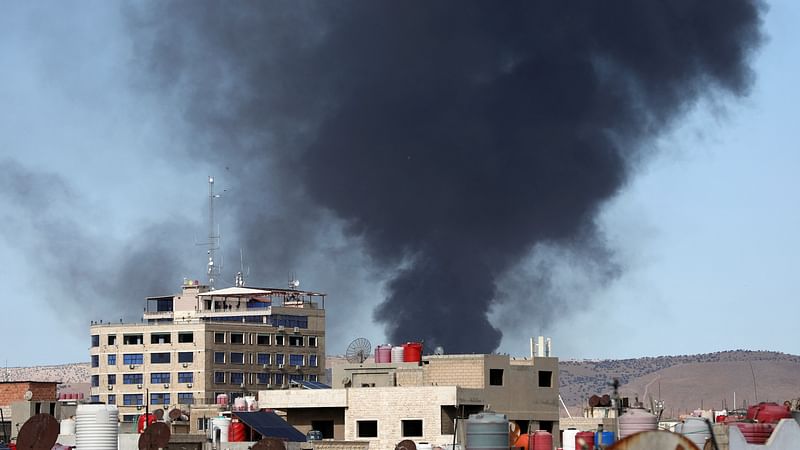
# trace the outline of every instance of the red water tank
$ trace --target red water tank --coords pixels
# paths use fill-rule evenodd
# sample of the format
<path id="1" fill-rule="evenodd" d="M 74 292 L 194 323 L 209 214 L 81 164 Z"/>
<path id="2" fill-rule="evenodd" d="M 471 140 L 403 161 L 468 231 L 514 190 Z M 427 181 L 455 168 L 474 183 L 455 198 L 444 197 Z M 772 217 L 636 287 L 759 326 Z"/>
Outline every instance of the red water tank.
<path id="1" fill-rule="evenodd" d="M 762 423 L 776 423 L 785 418 L 792 418 L 790 411 L 786 407 L 776 403 L 766 402 L 762 402 L 760 403 L 749 407 L 747 411 L 747 418 Z"/>
<path id="2" fill-rule="evenodd" d="M 409 342 L 403 345 L 403 356 L 404 362 L 421 362 L 422 344 L 417 342 Z"/>
<path id="3" fill-rule="evenodd" d="M 760 423 L 736 422 L 735 425 L 739 428 L 747 443 L 756 444 L 765 444 L 775 427 L 772 423 Z"/>
<path id="4" fill-rule="evenodd" d="M 575 450 L 594 450 L 594 433 L 590 431 L 583 431 L 577 433 L 575 437 Z"/>
<path id="5" fill-rule="evenodd" d="M 546 431 L 542 430 L 538 430 L 533 433 L 532 439 L 533 443 L 532 450 L 553 450 L 553 439 L 552 434 Z"/>
<path id="6" fill-rule="evenodd" d="M 243 423 L 235 421 L 230 424 L 229 430 L 229 442 L 244 442 L 246 437 L 245 436 L 245 427 Z"/>
<path id="7" fill-rule="evenodd" d="M 154 414 L 150 413 L 151 414 L 144 414 L 140 415 L 138 419 L 137 430 L 138 433 L 143 433 L 145 426 L 145 420 L 148 426 L 149 425 L 156 422 L 156 418 Z"/>

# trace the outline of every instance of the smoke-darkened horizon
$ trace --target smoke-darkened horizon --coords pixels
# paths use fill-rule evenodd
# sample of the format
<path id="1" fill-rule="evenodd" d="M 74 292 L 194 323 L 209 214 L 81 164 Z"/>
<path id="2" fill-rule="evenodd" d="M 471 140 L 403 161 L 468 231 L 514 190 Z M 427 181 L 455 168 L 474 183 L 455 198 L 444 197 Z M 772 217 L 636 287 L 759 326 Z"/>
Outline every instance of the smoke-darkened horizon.
<path id="1" fill-rule="evenodd" d="M 387 295 L 373 313 L 393 342 L 423 339 L 429 348 L 440 345 L 453 352 L 487 352 L 497 349 L 502 335 L 486 316 L 504 298 L 497 282 L 538 246 L 563 247 L 612 268 L 598 273 L 613 276 L 613 249 L 606 249 L 593 221 L 605 202 L 623 189 L 638 161 L 648 157 L 648 145 L 704 97 L 746 96 L 753 79 L 748 60 L 761 41 L 761 5 L 750 1 L 574 3 L 532 2 L 438 2 L 415 5 L 399 2 L 372 2 L 176 2 L 153 4 L 129 13 L 142 69 L 136 75 L 140 86 L 178 98 L 185 105 L 186 119 L 198 131 L 191 155 L 232 169 L 236 184 L 256 194 L 233 202 L 238 233 L 258 267 L 285 267 L 314 253 L 307 237 L 318 234 L 328 213 L 343 221 L 348 237 L 363 243 L 371 262 L 388 274 Z M 543 301 L 533 288 L 522 301 L 533 305 Z M 540 323 L 552 319 L 544 308 L 537 308 Z M 538 282 L 547 284 L 545 267 Z"/>

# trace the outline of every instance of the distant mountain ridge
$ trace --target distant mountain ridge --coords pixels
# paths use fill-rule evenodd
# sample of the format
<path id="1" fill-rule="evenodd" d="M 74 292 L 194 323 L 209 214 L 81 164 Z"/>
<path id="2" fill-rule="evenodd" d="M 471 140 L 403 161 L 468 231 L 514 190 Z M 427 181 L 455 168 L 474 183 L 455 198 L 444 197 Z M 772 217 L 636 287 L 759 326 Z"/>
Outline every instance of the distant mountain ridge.
<path id="1" fill-rule="evenodd" d="M 771 401 L 780 402 L 800 397 L 800 356 L 769 351 L 732 350 L 704 354 L 649 357 L 614 360 L 600 360 L 560 361 L 560 392 L 565 403 L 572 407 L 585 406 L 587 399 L 594 394 L 607 394 L 611 392 L 610 384 L 615 377 L 621 382 L 620 394 L 632 398 L 638 396 L 641 401 L 647 401 L 650 395 L 657 399 L 659 389 L 667 407 L 680 412 L 702 407 L 719 409 L 733 406 L 733 394 L 737 393 L 737 406 L 742 406 L 742 402 Z"/>

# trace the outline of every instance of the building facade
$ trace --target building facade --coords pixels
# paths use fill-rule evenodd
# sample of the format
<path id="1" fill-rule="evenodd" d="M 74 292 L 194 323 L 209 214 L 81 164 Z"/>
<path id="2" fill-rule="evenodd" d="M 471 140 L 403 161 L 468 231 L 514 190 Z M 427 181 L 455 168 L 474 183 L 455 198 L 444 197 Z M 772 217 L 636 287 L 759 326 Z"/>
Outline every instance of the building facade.
<path id="1" fill-rule="evenodd" d="M 558 445 L 559 414 L 558 391 L 558 359 L 553 357 L 513 359 L 506 355 L 431 355 L 423 357 L 419 363 L 369 363 L 344 365 L 333 370 L 332 389 L 297 389 L 259 392 L 259 405 L 285 411 L 287 422 L 303 432 L 313 429 L 320 430 L 325 438 L 350 441 L 368 441 L 371 448 L 393 448 L 400 440 L 409 439 L 434 445 L 464 444 L 463 422 L 471 414 L 487 410 L 508 415 L 509 419 L 518 423 L 523 431 L 543 429 L 553 433 Z"/>
<path id="2" fill-rule="evenodd" d="M 133 324 L 93 323 L 91 327 L 90 367 L 91 381 L 91 400 L 118 405 L 123 420 L 132 421 L 146 409 L 188 408 L 192 405 L 214 404 L 218 396 L 225 394 L 229 402 L 264 389 L 281 389 L 293 381 L 320 381 L 324 375 L 325 359 L 325 331 L 324 294 L 290 289 L 261 289 L 241 287 L 213 290 L 192 281 L 186 281 L 179 295 L 148 298 L 142 322 Z"/>

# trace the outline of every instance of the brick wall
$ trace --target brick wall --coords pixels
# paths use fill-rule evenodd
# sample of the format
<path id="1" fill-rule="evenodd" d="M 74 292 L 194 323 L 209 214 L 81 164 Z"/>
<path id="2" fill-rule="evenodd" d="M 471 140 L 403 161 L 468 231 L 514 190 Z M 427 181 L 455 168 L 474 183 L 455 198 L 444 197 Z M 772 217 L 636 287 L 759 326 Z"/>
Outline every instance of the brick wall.
<path id="1" fill-rule="evenodd" d="M 33 393 L 32 401 L 56 401 L 56 389 L 57 383 L 39 382 L 9 382 L 7 383 L 0 383 L 0 405 L 9 405 L 12 403 L 23 400 L 25 392 L 29 390 Z"/>

